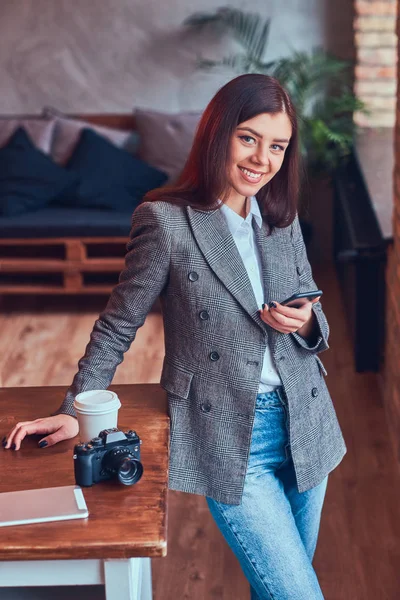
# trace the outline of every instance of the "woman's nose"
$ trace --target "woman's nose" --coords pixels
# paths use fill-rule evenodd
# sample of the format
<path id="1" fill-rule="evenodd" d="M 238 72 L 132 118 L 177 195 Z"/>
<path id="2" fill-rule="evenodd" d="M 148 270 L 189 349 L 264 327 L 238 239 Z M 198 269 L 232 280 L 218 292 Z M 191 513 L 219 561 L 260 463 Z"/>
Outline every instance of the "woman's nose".
<path id="1" fill-rule="evenodd" d="M 255 154 L 255 157 L 258 163 L 263 166 L 269 166 L 270 164 L 269 148 L 264 148 L 266 149 L 259 148 Z"/>

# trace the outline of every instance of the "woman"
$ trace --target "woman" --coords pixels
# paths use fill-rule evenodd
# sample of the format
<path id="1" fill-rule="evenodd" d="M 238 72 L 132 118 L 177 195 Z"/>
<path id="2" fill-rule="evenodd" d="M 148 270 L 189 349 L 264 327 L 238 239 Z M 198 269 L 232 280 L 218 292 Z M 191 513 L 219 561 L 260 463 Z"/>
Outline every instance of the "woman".
<path id="1" fill-rule="evenodd" d="M 158 295 L 162 301 L 166 351 L 160 383 L 167 390 L 171 425 L 169 488 L 204 495 L 215 521 L 238 558 L 251 585 L 252 599 L 311 600 L 323 597 L 312 565 L 328 474 L 341 460 L 347 450 L 324 379 L 325 370 L 317 354 L 328 348 L 328 326 L 319 301 L 296 308 L 280 305 L 280 301 L 292 294 L 316 289 L 308 262 L 296 211 L 298 187 L 298 147 L 296 115 L 288 94 L 273 77 L 251 74 L 235 78 L 219 90 L 204 112 L 185 167 L 176 185 L 150 192 L 133 215 L 125 267 L 105 309 L 96 322 L 79 369 L 60 409 L 51 417 L 18 424 L 4 440 L 5 447 L 18 450 L 26 434 L 47 434 L 39 444 L 43 448 L 79 433 L 72 403 L 77 392 L 108 387 L 118 366 Z"/>

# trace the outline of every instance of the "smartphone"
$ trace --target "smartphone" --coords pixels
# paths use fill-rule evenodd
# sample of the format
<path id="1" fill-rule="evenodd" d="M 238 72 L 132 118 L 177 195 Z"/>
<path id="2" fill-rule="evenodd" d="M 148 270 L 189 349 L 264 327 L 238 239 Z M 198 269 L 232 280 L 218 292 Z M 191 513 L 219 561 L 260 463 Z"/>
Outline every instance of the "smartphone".
<path id="1" fill-rule="evenodd" d="M 299 293 L 295 294 L 281 302 L 280 304 L 287 306 L 298 308 L 304 305 L 307 301 L 311 301 L 315 298 L 322 296 L 323 292 L 321 290 L 308 291 L 310 292 Z"/>

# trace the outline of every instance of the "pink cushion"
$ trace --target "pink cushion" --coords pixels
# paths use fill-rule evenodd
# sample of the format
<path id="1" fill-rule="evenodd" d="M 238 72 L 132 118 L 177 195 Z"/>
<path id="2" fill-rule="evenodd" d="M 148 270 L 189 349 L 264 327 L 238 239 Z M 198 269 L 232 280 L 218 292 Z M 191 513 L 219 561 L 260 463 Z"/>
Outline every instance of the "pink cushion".
<path id="1" fill-rule="evenodd" d="M 51 107 L 44 107 L 43 114 L 47 117 L 51 117 L 55 119 L 55 132 L 51 151 L 51 155 L 54 161 L 59 164 L 65 165 L 71 156 L 80 138 L 82 130 L 86 128 L 90 128 L 107 139 L 117 147 L 126 149 L 132 152 L 136 151 L 137 139 L 137 132 L 116 129 L 104 126 L 94 125 L 83 120 L 73 119 L 68 117 L 62 113 Z"/>
<path id="2" fill-rule="evenodd" d="M 0 148 L 6 145 L 18 127 L 23 127 L 35 146 L 40 150 L 47 154 L 50 153 L 55 124 L 54 119 L 48 119 L 37 117 L 22 116 L 20 117 L 0 117 Z"/>
<path id="3" fill-rule="evenodd" d="M 174 181 L 179 175 L 185 163 L 191 148 L 197 126 L 202 113 L 188 112 L 184 113 L 170 114 L 142 109 L 137 109 L 134 114 L 139 137 L 139 147 L 138 156 L 144 161 L 168 174 L 170 182 Z"/>

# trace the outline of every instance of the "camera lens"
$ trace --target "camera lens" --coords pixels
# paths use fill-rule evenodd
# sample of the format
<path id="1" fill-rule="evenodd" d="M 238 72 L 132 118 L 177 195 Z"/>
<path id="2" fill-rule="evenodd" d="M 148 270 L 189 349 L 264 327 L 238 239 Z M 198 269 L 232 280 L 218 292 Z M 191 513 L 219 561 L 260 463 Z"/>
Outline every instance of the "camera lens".
<path id="1" fill-rule="evenodd" d="M 124 457 L 121 462 L 117 469 L 117 475 L 120 482 L 125 485 L 132 485 L 138 481 L 141 477 L 143 473 L 143 467 L 140 461 L 128 457 Z"/>
<path id="2" fill-rule="evenodd" d="M 133 454 L 129 453 L 129 451 L 122 451 L 122 447 L 114 447 L 110 452 L 106 453 L 103 459 L 102 464 L 102 468 L 112 476 L 117 476 L 120 483 L 127 485 L 132 485 L 140 479 L 143 473 L 143 467 L 140 461 L 135 458 Z"/>

